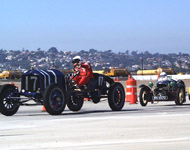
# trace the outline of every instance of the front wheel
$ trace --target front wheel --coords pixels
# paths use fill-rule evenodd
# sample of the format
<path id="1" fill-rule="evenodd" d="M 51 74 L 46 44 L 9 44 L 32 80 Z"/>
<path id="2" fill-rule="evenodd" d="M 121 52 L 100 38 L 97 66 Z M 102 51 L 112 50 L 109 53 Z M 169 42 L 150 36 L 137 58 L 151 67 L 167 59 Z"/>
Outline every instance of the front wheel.
<path id="1" fill-rule="evenodd" d="M 125 92 L 123 87 L 121 83 L 117 82 L 115 82 L 111 84 L 108 95 L 108 101 L 110 108 L 114 111 L 119 111 L 123 108 L 125 101 Z"/>
<path id="2" fill-rule="evenodd" d="M 67 106 L 69 109 L 69 110 L 74 111 L 79 111 L 82 107 L 84 102 L 84 98 L 75 96 L 71 97 L 68 99 Z"/>
<path id="3" fill-rule="evenodd" d="M 177 91 L 176 100 L 175 101 L 176 105 L 182 105 L 185 101 L 185 89 L 181 87 L 182 88 L 178 88 Z"/>
<path id="4" fill-rule="evenodd" d="M 8 84 L 4 85 L 3 85 L 0 90 L 0 111 L 3 115 L 7 116 L 11 116 L 15 114 L 18 110 L 20 105 L 19 104 L 19 99 L 18 99 L 20 96 L 18 92 L 18 90 L 15 86 Z M 11 98 L 13 97 L 19 97 L 17 98 Z"/>
<path id="5" fill-rule="evenodd" d="M 44 93 L 43 102 L 47 112 L 52 115 L 57 115 L 61 114 L 64 110 L 66 105 L 66 98 L 67 98 L 65 90 L 58 84 L 53 84 L 49 86 L 48 86 L 45 91 Z"/>
<path id="6" fill-rule="evenodd" d="M 149 91 L 144 88 L 141 88 L 139 96 L 139 98 L 141 106 L 146 106 L 148 102 L 148 97 Z"/>

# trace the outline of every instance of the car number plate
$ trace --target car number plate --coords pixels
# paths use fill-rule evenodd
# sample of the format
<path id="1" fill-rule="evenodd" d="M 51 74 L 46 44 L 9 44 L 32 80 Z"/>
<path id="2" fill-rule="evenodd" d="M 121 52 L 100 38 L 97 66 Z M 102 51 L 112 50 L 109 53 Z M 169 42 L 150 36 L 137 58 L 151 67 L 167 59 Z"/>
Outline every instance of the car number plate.
<path id="1" fill-rule="evenodd" d="M 168 96 L 153 96 L 153 100 L 167 100 L 168 98 Z"/>

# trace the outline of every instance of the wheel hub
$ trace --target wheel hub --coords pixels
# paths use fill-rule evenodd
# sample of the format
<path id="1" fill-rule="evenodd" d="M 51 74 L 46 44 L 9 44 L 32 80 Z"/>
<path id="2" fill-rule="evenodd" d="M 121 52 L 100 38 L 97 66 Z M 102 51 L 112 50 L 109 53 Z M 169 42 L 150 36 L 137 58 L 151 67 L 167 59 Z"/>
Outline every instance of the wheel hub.
<path id="1" fill-rule="evenodd" d="M 59 102 L 61 101 L 61 98 L 60 97 L 56 97 L 56 101 Z"/>

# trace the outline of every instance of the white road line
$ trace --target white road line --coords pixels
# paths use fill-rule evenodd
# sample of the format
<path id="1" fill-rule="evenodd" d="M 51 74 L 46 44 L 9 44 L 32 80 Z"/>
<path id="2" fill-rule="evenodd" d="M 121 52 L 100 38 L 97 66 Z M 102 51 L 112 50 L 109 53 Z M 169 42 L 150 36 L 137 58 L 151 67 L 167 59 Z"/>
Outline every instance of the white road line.
<path id="1" fill-rule="evenodd" d="M 58 147 L 65 148 L 78 148 L 82 147 L 84 148 L 89 147 L 96 146 L 100 148 L 103 146 L 107 146 L 111 147 L 113 145 L 120 145 L 121 147 L 121 144 L 128 144 L 151 143 L 155 143 L 178 142 L 188 142 L 190 141 L 190 137 L 182 137 L 178 138 L 173 138 L 159 139 L 161 138 L 155 139 L 137 139 L 131 140 L 123 139 L 115 139 L 100 141 L 96 140 L 98 141 L 88 142 L 89 141 L 83 142 L 79 142 L 75 141 L 74 143 L 72 142 L 59 141 L 53 142 L 47 141 L 49 142 L 42 142 L 40 143 L 36 142 L 31 144 L 26 143 L 14 145 L 14 149 L 19 149 L 26 148 L 26 146 L 26 145 L 30 145 L 30 147 L 27 147 L 27 149 L 35 149 L 40 148 L 40 149 L 49 147 L 48 148 L 48 149 L 53 148 L 60 148 Z M 3 146 L 2 148 L 4 148 Z"/>
<path id="2" fill-rule="evenodd" d="M 133 116 L 127 116 L 127 112 L 124 117 L 124 114 L 122 114 L 122 117 L 120 114 L 116 114 L 113 116 L 100 116 L 96 117 L 98 116 L 86 117 L 76 117 L 68 118 L 64 118 L 64 116 L 62 116 L 59 118 L 46 120 L 48 118 L 45 118 L 45 120 L 41 119 L 42 120 L 37 120 L 38 124 L 40 123 L 38 122 L 48 122 L 63 121 L 63 120 L 70 121 L 76 121 L 81 120 L 79 121 L 100 120 L 104 120 L 121 119 L 131 119 L 136 118 L 134 119 L 139 118 L 150 118 L 154 117 L 152 118 L 159 117 L 177 117 L 181 116 L 185 117 L 186 116 L 190 116 L 190 113 L 184 114 L 170 114 L 166 112 L 162 112 L 164 113 L 157 113 L 147 114 L 149 115 L 145 114 L 139 115 L 138 116 L 134 114 Z M 14 124 L 15 122 L 19 122 L 19 119 L 15 120 L 13 120 L 7 121 L 11 124 Z M 0 121 L 0 125 L 3 124 L 5 123 Z M 24 120 L 20 119 L 20 123 L 21 122 Z M 28 122 L 30 122 L 29 120 Z M 6 123 L 7 125 L 7 122 Z"/>
<path id="3" fill-rule="evenodd" d="M 139 118 L 148 118 L 163 117 L 175 117 L 179 116 L 177 117 L 182 116 L 190 116 L 190 114 L 173 114 L 161 113 L 157 113 L 153 115 L 152 114 L 146 115 L 131 116 L 127 116 L 127 113 L 126 116 L 121 116 L 117 115 L 113 116 L 107 116 L 91 117 L 86 117 L 80 118 L 82 117 L 78 118 L 80 117 L 72 118 L 62 118 L 50 120 L 47 121 L 54 121 L 52 122 L 65 120 L 70 121 L 78 121 L 78 120 L 82 121 L 86 121 L 101 120 L 106 120 L 121 119 L 131 119 L 136 118 L 134 119 Z"/>
<path id="4" fill-rule="evenodd" d="M 157 113 L 155 114 L 145 115 L 131 116 L 127 116 L 127 113 L 126 116 L 114 115 L 116 116 L 106 116 L 84 117 L 80 117 L 66 118 L 62 117 L 55 119 L 45 120 L 48 118 L 39 120 L 35 121 L 37 122 L 30 121 L 26 121 L 24 125 L 22 122 L 24 120 L 18 120 L 2 122 L 0 120 L 0 130 L 3 129 L 13 129 L 28 128 L 32 128 L 42 126 L 45 124 L 51 125 L 52 124 L 57 124 L 57 122 L 68 121 L 75 122 L 82 121 L 86 122 L 84 121 L 90 122 L 88 121 L 106 120 L 120 120 L 131 119 L 144 118 L 148 118 L 171 117 L 179 117 L 181 116 L 186 117 L 190 117 L 190 114 L 173 114 L 161 113 Z M 33 122 L 32 126 L 31 123 L 31 122 Z M 19 122 L 21 123 L 18 123 Z"/>

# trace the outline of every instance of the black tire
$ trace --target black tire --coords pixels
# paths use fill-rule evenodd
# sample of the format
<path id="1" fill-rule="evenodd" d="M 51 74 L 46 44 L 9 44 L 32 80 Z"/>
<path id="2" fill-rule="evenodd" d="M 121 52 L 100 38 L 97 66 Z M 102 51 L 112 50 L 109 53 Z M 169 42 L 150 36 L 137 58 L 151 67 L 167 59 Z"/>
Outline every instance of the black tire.
<path id="1" fill-rule="evenodd" d="M 7 85 L 3 85 L 0 89 L 0 111 L 3 115 L 7 116 L 11 116 L 15 114 L 18 110 L 20 105 L 19 103 L 19 99 L 10 99 L 7 97 L 20 97 L 19 92 L 18 94 L 18 89 L 16 89 L 16 87 L 14 85 L 6 84 Z"/>
<path id="2" fill-rule="evenodd" d="M 67 108 L 68 106 L 69 110 L 74 111 L 79 111 L 82 107 L 84 102 L 84 98 L 80 97 L 73 96 L 75 97 L 70 97 L 67 102 Z"/>
<path id="3" fill-rule="evenodd" d="M 92 97 L 92 100 L 94 104 L 96 104 L 100 102 L 100 97 L 99 96 L 96 96 Z"/>
<path id="4" fill-rule="evenodd" d="M 47 112 L 52 115 L 60 115 L 64 110 L 66 105 L 67 99 L 66 93 L 62 86 L 58 84 L 52 84 L 48 86 L 45 90 L 43 98 L 43 103 L 45 107 Z"/>
<path id="5" fill-rule="evenodd" d="M 145 98 L 145 94 L 148 94 L 149 92 L 147 89 L 143 88 L 141 88 L 139 96 L 139 98 L 141 106 L 146 106 L 148 102 L 147 98 L 146 100 Z"/>
<path id="6" fill-rule="evenodd" d="M 177 93 L 175 103 L 177 105 L 182 105 L 185 101 L 185 89 L 182 87 L 181 87 L 177 89 Z"/>
<path id="7" fill-rule="evenodd" d="M 114 111 L 119 111 L 123 108 L 125 101 L 125 91 L 121 83 L 117 82 L 115 82 L 111 84 L 108 94 L 108 101 L 110 108 Z"/>

